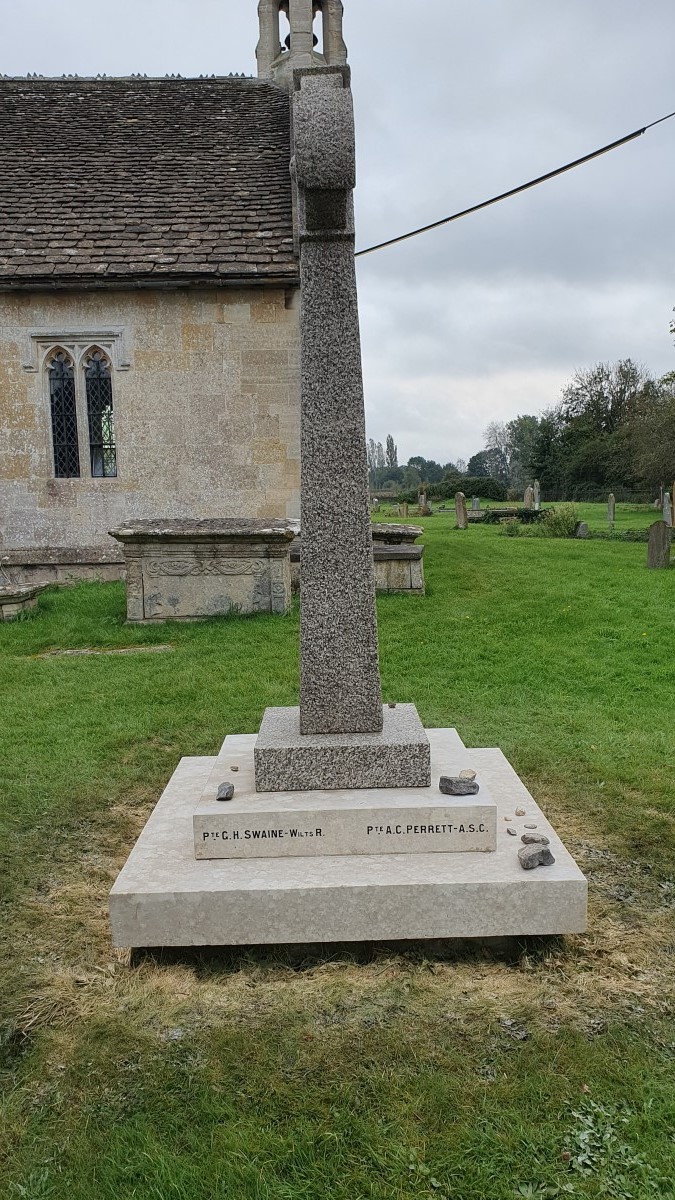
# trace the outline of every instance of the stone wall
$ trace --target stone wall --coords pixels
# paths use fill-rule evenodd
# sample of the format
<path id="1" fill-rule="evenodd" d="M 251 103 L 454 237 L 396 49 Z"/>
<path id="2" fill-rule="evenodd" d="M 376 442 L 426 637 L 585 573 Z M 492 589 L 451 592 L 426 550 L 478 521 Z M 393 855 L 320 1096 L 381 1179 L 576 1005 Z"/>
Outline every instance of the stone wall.
<path id="1" fill-rule="evenodd" d="M 299 513 L 299 391 L 298 294 L 296 289 L 254 287 L 234 289 L 109 290 L 47 294 L 0 293 L 0 552 L 44 547 L 113 549 L 108 529 L 140 518 L 297 517 Z M 73 341 L 86 330 L 82 343 L 96 344 L 95 332 L 110 333 L 118 478 L 90 477 L 84 406 L 80 401 L 80 479 L 54 478 L 48 392 L 44 361 L 52 334 L 52 345 Z"/>

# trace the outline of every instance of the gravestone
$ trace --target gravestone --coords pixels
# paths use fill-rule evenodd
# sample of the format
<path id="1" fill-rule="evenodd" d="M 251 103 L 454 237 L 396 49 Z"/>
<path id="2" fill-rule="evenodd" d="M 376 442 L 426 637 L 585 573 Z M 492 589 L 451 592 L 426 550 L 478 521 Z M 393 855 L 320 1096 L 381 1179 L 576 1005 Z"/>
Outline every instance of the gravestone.
<path id="1" fill-rule="evenodd" d="M 664 569 L 669 567 L 670 561 L 672 531 L 665 521 L 657 521 L 649 528 L 649 538 L 647 566 L 654 569 Z"/>
<path id="2" fill-rule="evenodd" d="M 541 506 L 541 489 L 539 480 L 535 480 L 534 485 L 534 505 L 535 511 L 539 511 Z"/>
<path id="3" fill-rule="evenodd" d="M 534 498 L 534 491 L 532 486 L 528 486 L 525 491 L 524 498 L 524 505 L 525 509 L 530 510 L 533 508 Z"/>
<path id="4" fill-rule="evenodd" d="M 610 493 L 608 499 L 608 523 L 611 529 L 613 529 L 615 522 L 615 510 L 616 506 L 614 493 Z"/>
<path id="5" fill-rule="evenodd" d="M 404 502 L 400 507 L 400 514 L 403 519 L 407 521 L 409 514 L 409 506 L 408 502 Z"/>
<path id="6" fill-rule="evenodd" d="M 455 505 L 457 528 L 463 530 L 468 528 L 468 517 L 464 492 L 458 491 L 455 496 Z"/>
<path id="7" fill-rule="evenodd" d="M 480 497 L 472 497 L 471 507 L 472 511 L 477 512 L 475 511 L 480 511 Z"/>
<path id="8" fill-rule="evenodd" d="M 379 511 L 380 503 L 378 498 L 374 498 L 372 504 L 372 509 L 375 513 Z"/>
<path id="9" fill-rule="evenodd" d="M 666 492 L 664 496 L 663 509 L 663 521 L 671 528 L 673 524 L 672 503 L 670 493 Z"/>

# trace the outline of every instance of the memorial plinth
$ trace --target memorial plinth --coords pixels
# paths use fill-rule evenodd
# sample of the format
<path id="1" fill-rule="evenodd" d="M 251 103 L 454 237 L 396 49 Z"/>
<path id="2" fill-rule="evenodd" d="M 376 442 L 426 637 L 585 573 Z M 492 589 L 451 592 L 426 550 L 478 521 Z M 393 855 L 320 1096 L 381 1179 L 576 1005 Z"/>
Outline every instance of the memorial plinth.
<path id="1" fill-rule="evenodd" d="M 257 791 L 311 791 L 329 789 L 360 788 L 430 787 L 431 778 L 429 741 L 414 705 L 406 704 L 383 708 L 382 730 L 374 733 L 306 734 L 301 733 L 301 710 L 297 708 L 268 709 L 263 718 L 255 749 L 255 770 Z"/>
<path id="2" fill-rule="evenodd" d="M 565 847 L 499 749 L 467 750 L 454 730 L 427 730 L 432 748 L 432 772 L 435 785 L 442 774 L 455 775 L 471 766 L 497 807 L 495 852 L 426 853 L 365 854 L 204 860 L 195 858 L 193 821 L 196 808 L 214 772 L 225 779 L 253 773 L 254 734 L 228 737 L 218 758 L 183 758 L 156 807 L 112 890 L 110 908 L 114 944 L 127 947 L 234 945 L 431 938 L 474 938 L 577 933 L 586 928 L 587 882 Z M 524 872 L 517 859 L 526 823 L 549 838 L 555 865 Z M 515 817 L 516 808 L 525 809 L 525 816 Z M 234 764 L 239 770 L 233 777 L 228 774 Z"/>
<path id="3" fill-rule="evenodd" d="M 126 565 L 127 593 L 127 620 L 131 623 L 152 623 L 170 620 L 192 620 L 231 613 L 288 613 L 291 602 L 289 547 L 298 530 L 297 522 L 282 520 L 259 520 L 235 518 L 216 520 L 190 520 L 136 521 L 109 533 L 122 544 Z"/>

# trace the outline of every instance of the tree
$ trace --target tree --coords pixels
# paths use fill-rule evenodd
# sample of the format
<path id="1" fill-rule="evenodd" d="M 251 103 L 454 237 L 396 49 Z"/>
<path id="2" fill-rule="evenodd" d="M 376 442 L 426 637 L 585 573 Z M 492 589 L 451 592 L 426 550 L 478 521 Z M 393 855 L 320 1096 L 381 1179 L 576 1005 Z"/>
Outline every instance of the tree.
<path id="1" fill-rule="evenodd" d="M 375 448 L 375 466 L 378 471 L 385 469 L 385 453 L 382 444 L 378 442 Z"/>
<path id="2" fill-rule="evenodd" d="M 376 468 L 377 464 L 376 445 L 372 437 L 368 439 L 367 446 L 367 460 L 369 472 L 373 472 Z"/>
<path id="3" fill-rule="evenodd" d="M 385 454 L 387 467 L 398 468 L 398 458 L 397 449 L 392 435 L 388 433 L 386 440 L 386 450 Z"/>
<path id="4" fill-rule="evenodd" d="M 532 461 L 533 451 L 539 427 L 539 420 L 536 416 L 526 415 L 520 415 L 506 424 L 509 465 L 509 487 L 522 491 L 536 475 L 532 468 Z"/>
<path id="5" fill-rule="evenodd" d="M 472 456 L 469 460 L 466 469 L 467 476 L 484 478 L 491 477 L 503 480 L 504 463 L 500 452 L 489 449 L 485 449 Z"/>
<path id="6" fill-rule="evenodd" d="M 466 475 L 468 471 L 467 461 L 462 458 L 458 458 L 454 464 L 448 463 L 444 468 L 444 474 L 451 474 L 455 473 L 459 475 Z"/>

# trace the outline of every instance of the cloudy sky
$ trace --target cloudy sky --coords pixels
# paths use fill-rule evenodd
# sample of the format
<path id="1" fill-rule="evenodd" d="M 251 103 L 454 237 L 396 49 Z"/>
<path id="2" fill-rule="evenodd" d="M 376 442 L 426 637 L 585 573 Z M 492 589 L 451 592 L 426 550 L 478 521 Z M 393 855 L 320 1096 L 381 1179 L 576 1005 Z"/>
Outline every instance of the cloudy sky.
<path id="1" fill-rule="evenodd" d="M 486 423 L 549 407 L 576 368 L 629 355 L 658 374 L 675 369 L 675 348 L 668 328 L 675 299 L 675 119 L 648 132 L 643 138 L 563 178 L 456 224 L 359 260 L 359 276 L 369 434 L 381 441 L 392 431 L 402 460 L 415 453 L 446 461 L 480 450 Z M 452 213 L 578 157 L 675 109 L 675 4 L 670 0 L 380 0 L 345 0 L 345 31 L 353 73 L 359 156 L 357 215 L 360 248 Z M 255 0 L 0 0 L 0 72 L 57 74 L 253 73 L 257 26 Z"/>

